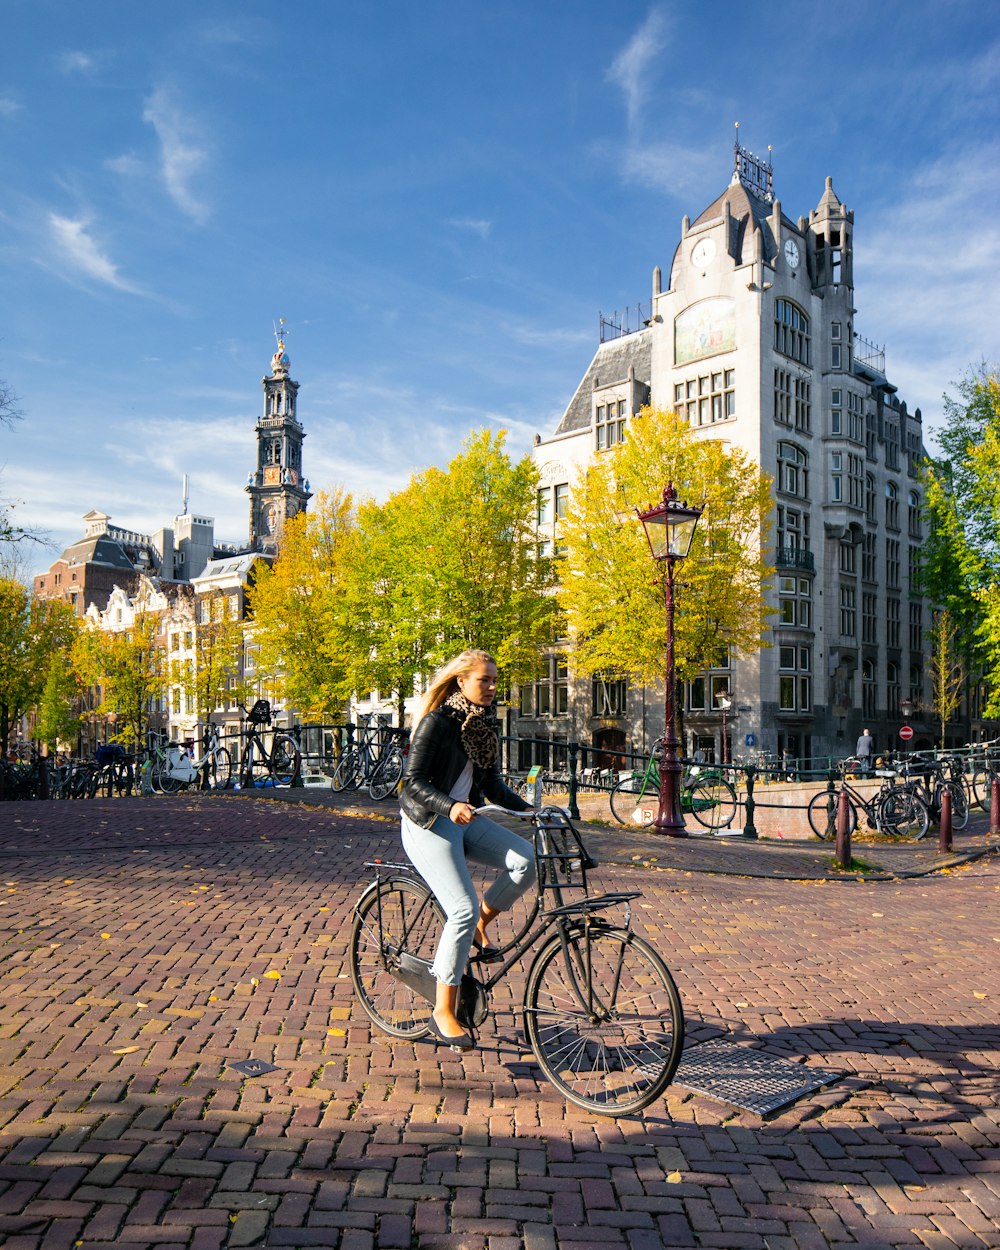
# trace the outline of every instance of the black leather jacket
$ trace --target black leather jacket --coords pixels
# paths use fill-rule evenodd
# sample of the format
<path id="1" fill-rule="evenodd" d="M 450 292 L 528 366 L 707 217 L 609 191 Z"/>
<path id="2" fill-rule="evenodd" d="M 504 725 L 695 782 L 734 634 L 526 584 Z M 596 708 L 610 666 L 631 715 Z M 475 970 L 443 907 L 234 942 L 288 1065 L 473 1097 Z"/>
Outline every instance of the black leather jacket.
<path id="1" fill-rule="evenodd" d="M 439 708 L 427 714 L 420 722 L 412 737 L 400 803 L 402 811 L 414 824 L 428 829 L 438 815 L 447 817 L 455 801 L 449 793 L 469 760 L 460 738 L 462 716 L 445 708 Z M 469 802 L 474 806 L 481 806 L 484 799 L 512 810 L 528 810 L 531 806 L 503 782 L 498 760 L 491 768 L 474 767 Z"/>

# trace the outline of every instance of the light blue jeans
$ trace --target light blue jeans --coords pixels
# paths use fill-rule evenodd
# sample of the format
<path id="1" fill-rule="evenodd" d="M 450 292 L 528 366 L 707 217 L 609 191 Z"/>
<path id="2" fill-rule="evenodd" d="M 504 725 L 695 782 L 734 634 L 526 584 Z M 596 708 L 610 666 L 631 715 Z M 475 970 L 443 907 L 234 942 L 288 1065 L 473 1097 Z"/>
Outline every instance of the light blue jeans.
<path id="1" fill-rule="evenodd" d="M 502 870 L 484 895 L 484 902 L 495 911 L 506 911 L 535 881 L 534 851 L 530 843 L 484 815 L 478 815 L 467 826 L 460 826 L 443 816 L 438 816 L 430 829 L 421 828 L 403 815 L 401 821 L 402 842 L 405 852 L 444 910 L 446 921 L 431 970 L 436 980 L 449 985 L 460 985 L 479 915 L 478 899 L 467 860 Z"/>

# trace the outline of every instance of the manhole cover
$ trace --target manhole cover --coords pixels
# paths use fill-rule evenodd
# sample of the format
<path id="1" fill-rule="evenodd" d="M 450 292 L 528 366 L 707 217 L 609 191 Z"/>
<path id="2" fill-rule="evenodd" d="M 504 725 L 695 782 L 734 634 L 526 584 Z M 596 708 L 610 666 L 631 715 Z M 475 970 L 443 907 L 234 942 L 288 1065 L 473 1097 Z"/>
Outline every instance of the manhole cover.
<path id="1" fill-rule="evenodd" d="M 715 1039 L 685 1050 L 673 1081 L 694 1092 L 763 1116 L 791 1103 L 808 1093 L 841 1079 L 842 1074 L 810 1067 L 778 1058 L 761 1051 L 723 1039 Z"/>
<path id="2" fill-rule="evenodd" d="M 251 1058 L 231 1063 L 227 1066 L 244 1076 L 249 1077 L 259 1076 L 279 1070 L 277 1066 L 261 1060 Z"/>

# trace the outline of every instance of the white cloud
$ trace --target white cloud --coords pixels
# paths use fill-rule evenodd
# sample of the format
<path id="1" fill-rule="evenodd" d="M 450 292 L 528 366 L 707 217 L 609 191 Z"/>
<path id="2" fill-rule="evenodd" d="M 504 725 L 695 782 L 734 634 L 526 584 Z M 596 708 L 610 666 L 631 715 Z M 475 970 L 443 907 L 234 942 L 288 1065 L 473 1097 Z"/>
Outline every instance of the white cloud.
<path id="1" fill-rule="evenodd" d="M 143 169 L 143 164 L 134 154 L 124 153 L 118 156 L 106 159 L 103 163 L 104 168 L 113 173 L 127 177 L 141 173 Z"/>
<path id="2" fill-rule="evenodd" d="M 183 213 L 201 224 L 208 218 L 209 209 L 192 189 L 192 184 L 207 163 L 208 152 L 201 142 L 202 137 L 199 125 L 193 118 L 188 117 L 166 89 L 160 87 L 146 102 L 142 119 L 152 125 L 160 142 L 162 175 L 170 196 Z"/>
<path id="3" fill-rule="evenodd" d="M 89 54 L 79 50 L 70 50 L 61 54 L 58 62 L 60 70 L 64 73 L 87 72 L 94 68 L 94 58 Z"/>
<path id="4" fill-rule="evenodd" d="M 926 425 L 940 418 L 942 393 L 982 359 L 995 360 L 999 351 L 996 328 L 1000 323 L 1000 290 L 995 277 L 1000 268 L 1000 223 L 984 207 L 993 203 L 1000 144 L 992 142 L 975 149 L 949 152 L 945 158 L 919 169 L 896 198 L 879 208 L 878 225 L 869 231 L 865 218 L 858 221 L 855 236 L 858 318 L 854 330 L 886 346 L 887 372 L 910 407 L 921 407 Z"/>
<path id="5" fill-rule="evenodd" d="M 69 262 L 75 271 L 117 289 L 136 294 L 141 293 L 137 287 L 120 276 L 117 266 L 100 250 L 98 245 L 88 232 L 89 223 L 84 219 L 73 220 L 50 211 L 48 218 L 50 237 L 62 259 Z"/>
<path id="6" fill-rule="evenodd" d="M 492 228 L 492 221 L 487 219 L 451 219 L 450 224 L 456 228 L 469 231 L 477 235 L 485 241 L 490 235 Z"/>
<path id="7" fill-rule="evenodd" d="M 629 143 L 620 157 L 621 174 L 625 181 L 686 198 L 704 187 L 706 183 L 718 178 L 718 146 L 713 137 L 712 141 L 700 148 L 665 142 L 645 144 L 634 141 Z"/>
<path id="8" fill-rule="evenodd" d="M 21 110 L 23 106 L 17 101 L 11 97 L 5 96 L 0 96 L 0 117 L 8 117 L 14 115 Z"/>
<path id="9" fill-rule="evenodd" d="M 630 128 L 634 128 L 641 118 L 645 95 L 645 87 L 649 81 L 651 71 L 666 44 L 669 23 L 664 10 L 654 6 L 643 24 L 613 62 L 606 76 L 621 89 L 625 97 Z"/>

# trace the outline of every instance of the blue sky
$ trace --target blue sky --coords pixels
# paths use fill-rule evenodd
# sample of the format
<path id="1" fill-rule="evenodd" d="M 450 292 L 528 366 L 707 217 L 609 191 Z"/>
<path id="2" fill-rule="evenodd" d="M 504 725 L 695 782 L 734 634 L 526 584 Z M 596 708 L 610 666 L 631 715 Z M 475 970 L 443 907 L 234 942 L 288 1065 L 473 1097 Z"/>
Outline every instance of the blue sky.
<path id="1" fill-rule="evenodd" d="M 694 218 L 729 181 L 735 120 L 748 148 L 773 152 L 775 192 L 793 219 L 818 204 L 827 174 L 855 217 L 857 332 L 886 346 L 888 373 L 932 430 L 945 392 L 979 359 L 998 359 L 1000 4 L 961 0 L 903 3 L 609 3 L 504 0 L 482 3 L 213 0 L 142 3 L 127 0 L 6 0 L 0 88 L 0 376 L 18 393 L 25 420 L 0 433 L 0 495 L 19 502 L 18 519 L 47 531 L 58 549 L 82 533 L 81 515 L 96 506 L 122 525 L 149 532 L 180 511 L 182 474 L 190 475 L 190 510 L 215 516 L 217 538 L 242 542 L 247 530 L 246 482 L 276 317 L 286 317 L 310 484 L 383 497 L 429 463 L 445 464 L 472 427 L 505 427 L 518 454 L 555 425 L 597 345 L 598 314 L 648 299 L 653 265 L 669 268 L 684 213 Z"/>

